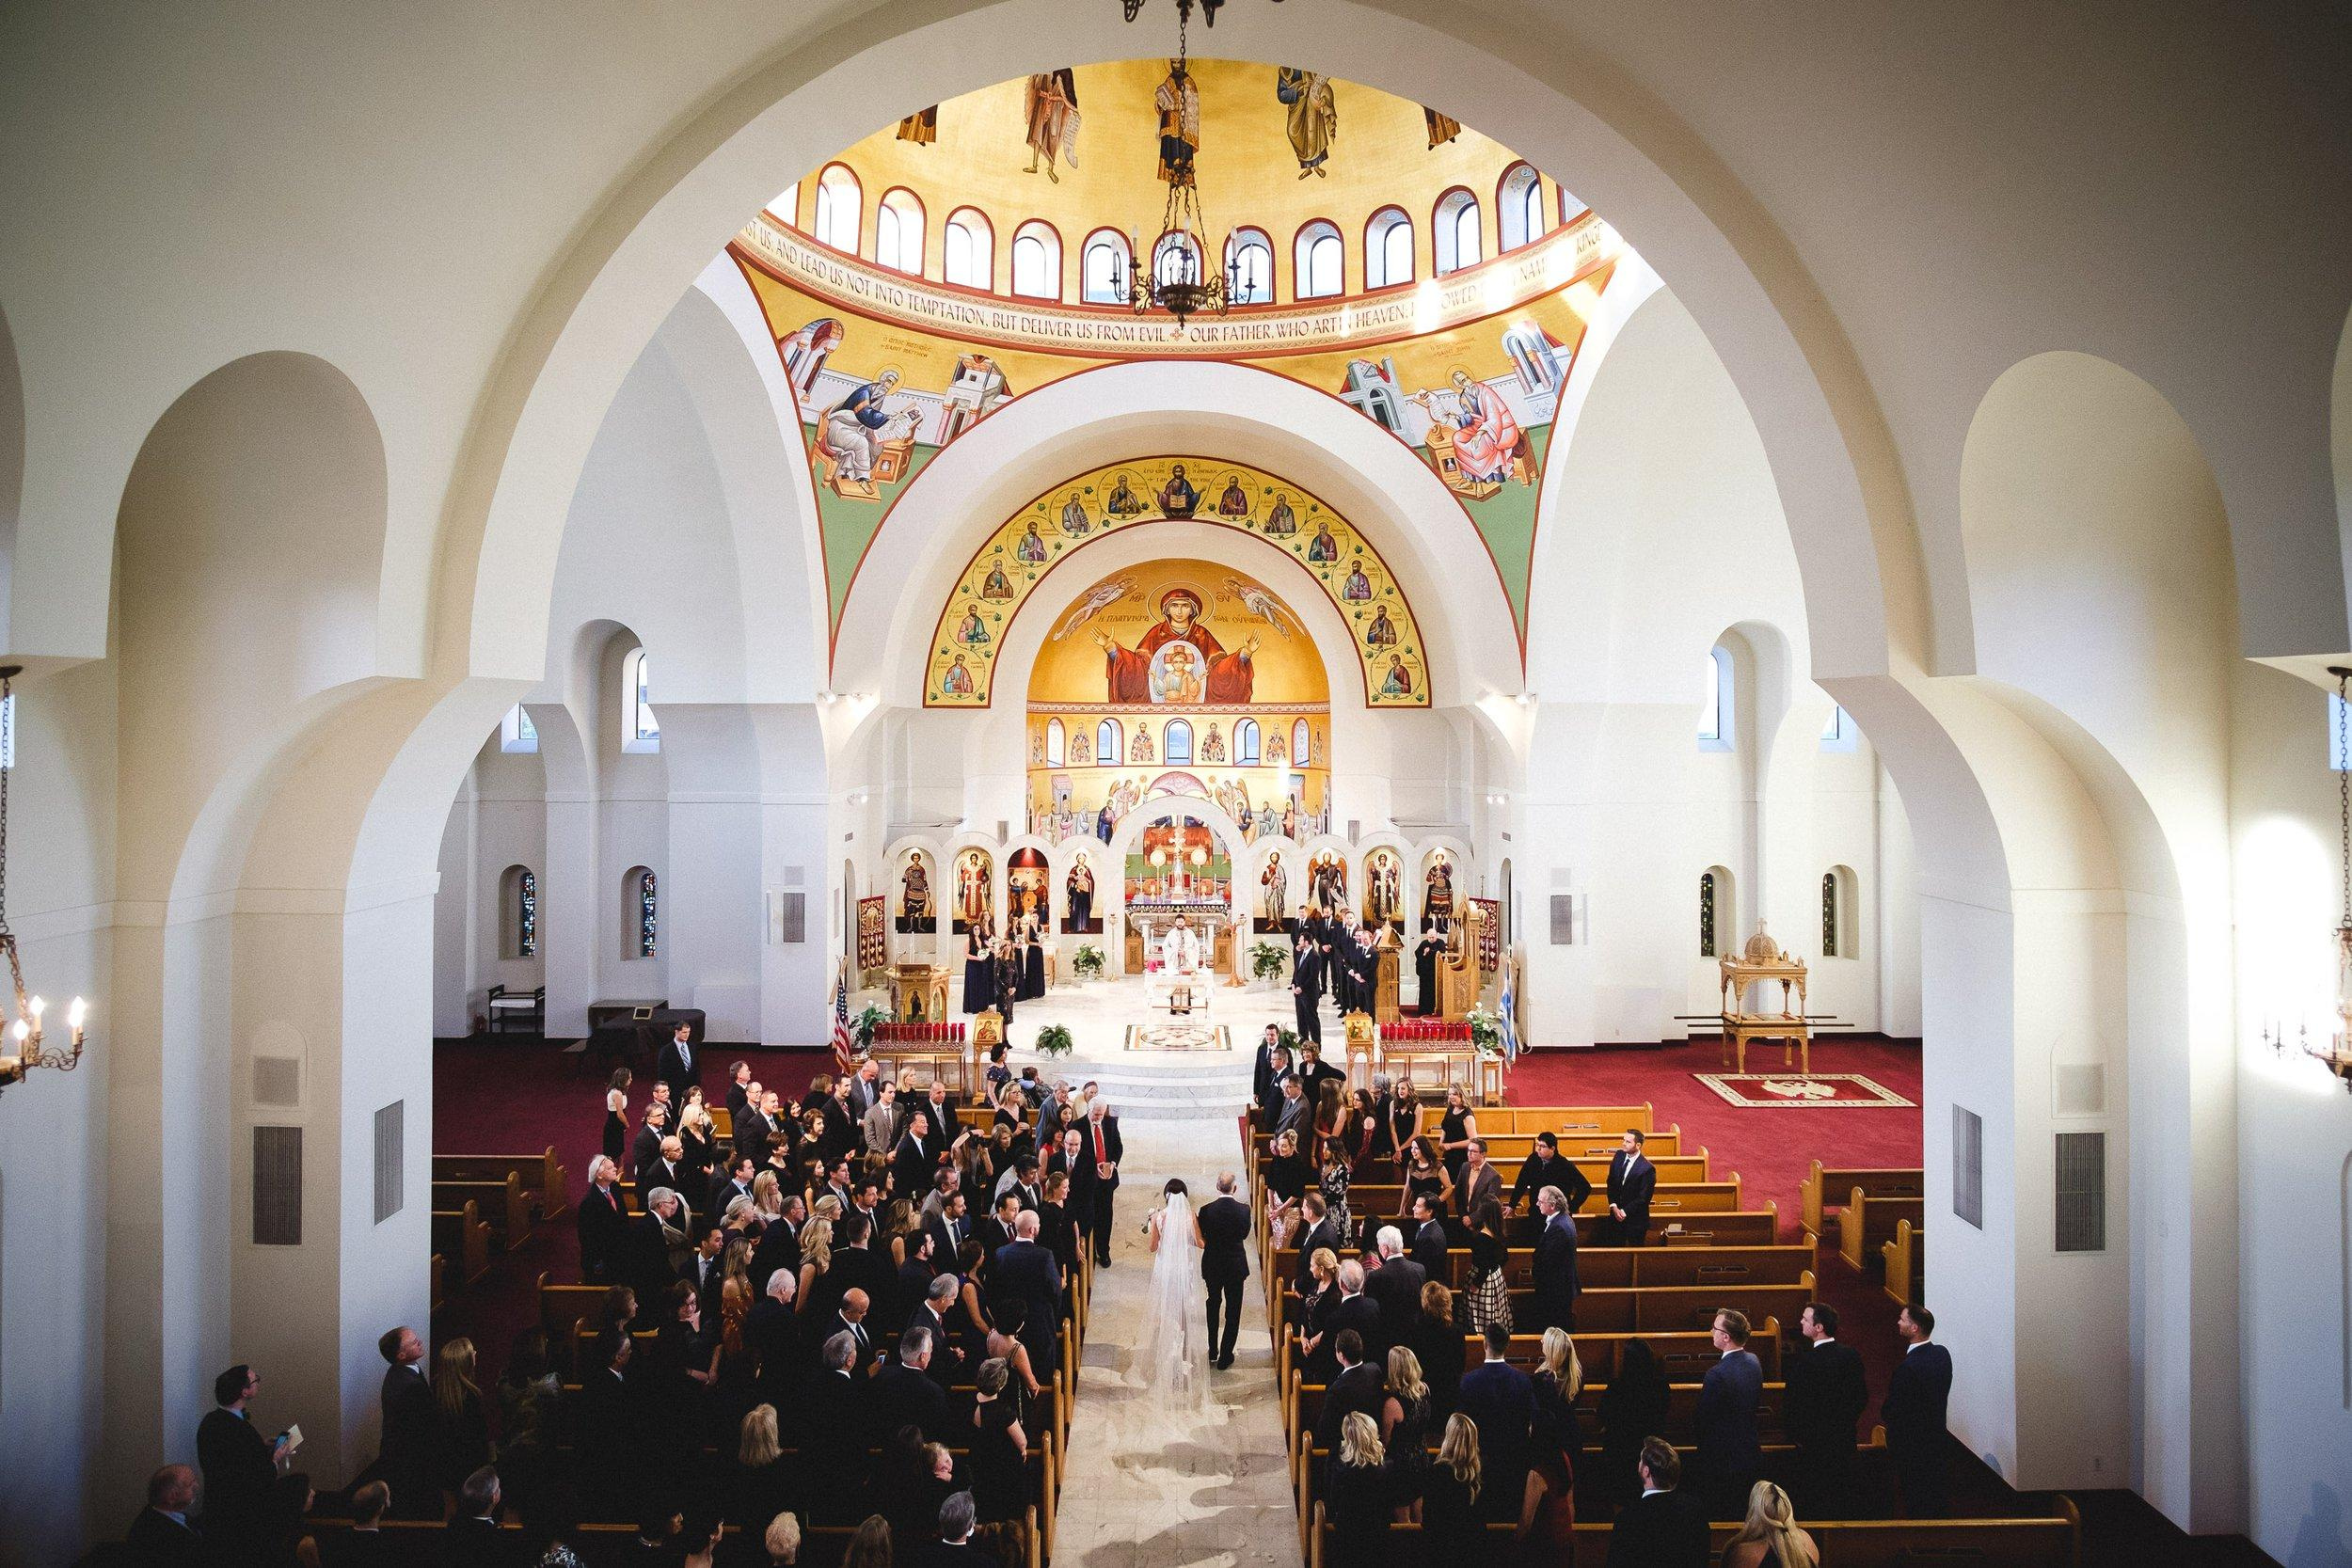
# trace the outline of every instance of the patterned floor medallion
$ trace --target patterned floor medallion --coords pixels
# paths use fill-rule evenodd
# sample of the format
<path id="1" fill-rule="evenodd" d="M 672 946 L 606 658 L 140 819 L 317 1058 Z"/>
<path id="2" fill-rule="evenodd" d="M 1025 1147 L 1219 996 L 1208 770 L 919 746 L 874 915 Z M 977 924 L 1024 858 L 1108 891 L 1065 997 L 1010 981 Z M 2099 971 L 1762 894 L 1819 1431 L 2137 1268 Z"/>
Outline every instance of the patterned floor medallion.
<path id="1" fill-rule="evenodd" d="M 1696 1079 L 1730 1104 L 1743 1108 L 1912 1108 L 1914 1102 L 1858 1074 L 1809 1074 L 1785 1072 L 1740 1074 L 1692 1074 Z"/>
<path id="2" fill-rule="evenodd" d="M 1231 1051 L 1231 1040 L 1226 1025 L 1173 1022 L 1128 1026 L 1124 1048 L 1131 1051 Z"/>

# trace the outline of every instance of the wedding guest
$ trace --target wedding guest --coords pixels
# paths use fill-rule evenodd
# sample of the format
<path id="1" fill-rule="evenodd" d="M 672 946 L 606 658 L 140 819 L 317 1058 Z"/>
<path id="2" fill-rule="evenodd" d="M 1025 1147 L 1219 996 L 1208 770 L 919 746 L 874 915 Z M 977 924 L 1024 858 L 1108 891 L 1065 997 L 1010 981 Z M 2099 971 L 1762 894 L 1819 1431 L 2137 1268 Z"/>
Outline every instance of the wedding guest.
<path id="1" fill-rule="evenodd" d="M 1644 1441 L 1636 1463 L 1642 1494 L 1620 1512 L 1612 1528 L 1607 1562 L 1609 1568 L 1706 1568 L 1710 1542 L 1708 1510 L 1701 1501 L 1677 1488 L 1682 1467 L 1675 1449 L 1662 1438 L 1652 1436 Z"/>
<path id="2" fill-rule="evenodd" d="M 631 1148 L 630 1169 L 632 1178 L 637 1180 L 641 1196 L 646 1186 L 644 1174 L 660 1158 L 668 1117 L 667 1108 L 658 1101 L 647 1103 L 641 1115 L 641 1123 Z"/>
<path id="3" fill-rule="evenodd" d="M 152 1473 L 148 1483 L 146 1503 L 126 1533 L 125 1544 L 134 1560 L 158 1568 L 200 1568 L 211 1560 L 206 1542 L 193 1516 L 198 1494 L 196 1470 L 186 1465 L 168 1465 Z"/>
<path id="4" fill-rule="evenodd" d="M 1499 1172 L 1487 1161 L 1487 1144 L 1484 1139 L 1473 1136 L 1468 1144 L 1462 1166 L 1454 1175 L 1456 1185 L 1454 1199 L 1460 1213 L 1465 1219 L 1488 1204 L 1501 1208 L 1503 1196 Z"/>
<path id="5" fill-rule="evenodd" d="M 1311 1259 L 1317 1249 L 1327 1249 L 1337 1256 L 1343 1244 L 1339 1228 L 1329 1218 L 1319 1192 L 1310 1192 L 1298 1200 L 1299 1210 L 1296 1232 L 1292 1242 L 1298 1253 L 1299 1263 L 1295 1275 L 1295 1286 L 1303 1294 L 1308 1288 Z"/>
<path id="6" fill-rule="evenodd" d="M 1531 1212 L 1531 1206 L 1545 1186 L 1559 1186 L 1565 1197 L 1566 1212 L 1574 1216 L 1591 1196 L 1592 1185 L 1574 1161 L 1559 1154 L 1557 1135 L 1548 1131 L 1536 1133 L 1531 1157 L 1523 1161 L 1506 1204 L 1506 1212 L 1515 1214 Z"/>
<path id="7" fill-rule="evenodd" d="M 1321 1162 L 1318 1188 L 1326 1202 L 1327 1212 L 1334 1216 L 1343 1235 L 1352 1233 L 1353 1227 L 1349 1211 L 1349 1195 L 1353 1172 L 1353 1163 L 1343 1137 L 1334 1132 L 1320 1139 Z"/>
<path id="8" fill-rule="evenodd" d="M 1020 1518 L 1027 1504 L 1026 1464 L 1028 1450 L 1024 1390 L 1008 1361 L 993 1358 L 981 1365 L 977 1375 L 977 1396 L 971 1420 L 977 1433 L 972 1440 L 974 1496 L 980 1520 L 992 1522 Z"/>
<path id="9" fill-rule="evenodd" d="M 547 1331 L 534 1323 L 515 1334 L 496 1392 L 500 1413 L 498 1460 L 518 1503 L 526 1507 L 552 1481 L 563 1427 L 563 1388 L 561 1377 L 551 1362 Z"/>
<path id="10" fill-rule="evenodd" d="M 1423 1193 L 1410 1200 L 1408 1221 L 1406 1233 L 1408 1238 L 1407 1255 L 1422 1267 L 1425 1274 L 1432 1279 L 1446 1280 L 1451 1276 L 1451 1263 L 1448 1254 L 1453 1243 L 1434 1197 Z"/>
<path id="11" fill-rule="evenodd" d="M 1454 1189 L 1452 1178 L 1438 1159 L 1433 1142 L 1424 1135 L 1411 1138 L 1406 1148 L 1404 1181 L 1398 1218 L 1405 1217 L 1414 1198 L 1426 1196 L 1433 1199 L 1439 1212 L 1448 1212 L 1452 1206 Z"/>
<path id="12" fill-rule="evenodd" d="M 1609 1242 L 1616 1245 L 1642 1245 L 1647 1243 L 1650 1210 L 1656 1184 L 1656 1168 L 1643 1152 L 1646 1135 L 1638 1129 L 1628 1129 L 1622 1135 L 1620 1149 L 1613 1156 L 1606 1180 L 1607 1201 L 1614 1230 Z"/>
<path id="13" fill-rule="evenodd" d="M 1079 1254 L 1075 1223 L 1070 1212 L 1069 1198 L 1072 1179 L 1066 1171 L 1057 1171 L 1044 1178 L 1043 1198 L 1037 1211 L 1041 1223 L 1040 1238 L 1051 1252 L 1060 1269 L 1073 1272 L 1079 1265 Z"/>
<path id="14" fill-rule="evenodd" d="M 434 1405 L 429 1377 L 422 1366 L 427 1347 L 412 1329 L 404 1325 L 388 1331 L 378 1341 L 379 1354 L 388 1365 L 380 1387 L 381 1434 L 378 1471 L 404 1499 L 410 1513 L 421 1516 L 429 1497 L 437 1514 L 438 1488 L 435 1483 L 432 1459 Z"/>
<path id="15" fill-rule="evenodd" d="M 278 1465 L 290 1449 L 287 1434 L 265 1438 L 253 1423 L 248 1404 L 260 1387 L 260 1374 L 244 1363 L 220 1373 L 214 1385 L 215 1406 L 199 1423 L 196 1439 L 206 1508 L 200 1527 L 215 1551 L 226 1552 L 259 1543 Z"/>
<path id="16" fill-rule="evenodd" d="M 1301 1337 L 1299 1349 L 1306 1359 L 1308 1380 L 1327 1385 L 1337 1370 L 1328 1327 L 1331 1315 L 1339 1301 L 1336 1280 L 1339 1265 L 1336 1254 L 1327 1245 L 1301 1254 L 1306 1259 L 1307 1279 L 1297 1315 Z"/>
<path id="17" fill-rule="evenodd" d="M 1542 1223 L 1534 1251 L 1534 1269 L 1535 1327 L 1574 1330 L 1576 1303 L 1581 1291 L 1578 1270 L 1578 1230 L 1562 1189 L 1548 1185 L 1538 1194 L 1538 1210 Z"/>
<path id="18" fill-rule="evenodd" d="M 1465 1331 L 1475 1336 L 1497 1326 L 1507 1336 L 1514 1330 L 1514 1313 L 1505 1275 L 1507 1250 L 1502 1231 L 1502 1221 L 1499 1206 L 1491 1205 L 1472 1215 L 1470 1241 L 1470 1261 L 1462 1294 Z M 1489 1433 L 1486 1449 L 1490 1463 L 1494 1455 L 1494 1445 Z"/>
<path id="19" fill-rule="evenodd" d="M 802 1261 L 795 1293 L 801 1313 L 821 1323 L 830 1310 L 818 1307 L 819 1287 L 824 1284 L 831 1268 L 833 1227 L 827 1219 L 811 1219 L 802 1231 L 800 1241 Z M 838 1291 L 827 1291 L 827 1296 L 837 1304 Z"/>
<path id="20" fill-rule="evenodd" d="M 1463 1370 L 1463 1333 L 1454 1321 L 1454 1292 L 1445 1285 L 1433 1278 L 1422 1288 L 1420 1316 L 1409 1331 L 1406 1342 L 1421 1367 L 1429 1390 L 1432 1421 L 1442 1421 L 1456 1407 L 1459 1385 Z"/>
<path id="21" fill-rule="evenodd" d="M 1382 1350 L 1405 1342 L 1420 1312 L 1421 1291 L 1428 1277 L 1423 1267 L 1404 1256 L 1403 1237 L 1394 1226 L 1383 1226 L 1375 1237 L 1378 1266 L 1367 1277 L 1366 1291 L 1377 1306 L 1376 1342 Z"/>
<path id="22" fill-rule="evenodd" d="M 1446 1087 L 1444 1108 L 1440 1121 L 1439 1146 L 1446 1168 L 1457 1186 L 1463 1184 L 1463 1173 L 1472 1146 L 1478 1137 L 1476 1118 L 1461 1085 L 1450 1083 Z"/>
<path id="23" fill-rule="evenodd" d="M 1327 1516 L 1331 1531 L 1329 1560 L 1358 1568 L 1381 1568 L 1388 1560 L 1392 1496 L 1384 1446 L 1373 1418 L 1361 1412 L 1350 1412 L 1340 1427 L 1336 1458 L 1330 1473 Z"/>
<path id="24" fill-rule="evenodd" d="M 879 1513 L 867 1516 L 854 1533 L 842 1559 L 842 1568 L 893 1568 L 893 1536 L 889 1522 Z"/>
<path id="25" fill-rule="evenodd" d="M 1953 1365 L 1947 1350 L 1931 1342 L 1935 1316 L 1924 1305 L 1908 1304 L 1899 1311 L 1896 1327 L 1907 1349 L 1891 1377 L 1880 1414 L 1887 1433 L 1906 1513 L 1911 1517 L 1939 1517 L 1947 1509 L 1946 1477 L 1947 1417 Z"/>
<path id="26" fill-rule="evenodd" d="M 1724 1308 L 1713 1319 L 1712 1341 L 1720 1359 L 1706 1371 L 1694 1418 L 1696 1448 L 1693 1462 L 1694 1481 L 1716 1518 L 1739 1514 L 1762 1465 L 1757 1420 L 1763 1380 L 1759 1359 L 1745 1348 L 1751 1330 L 1743 1312 Z"/>
<path id="27" fill-rule="evenodd" d="M 1795 1525 L 1793 1505 L 1785 1491 L 1769 1481 L 1758 1481 L 1750 1490 L 1741 1528 L 1725 1546 L 1720 1560 L 1723 1568 L 1817 1568 L 1820 1559 L 1814 1537 Z"/>
<path id="28" fill-rule="evenodd" d="M 1481 1366 L 1463 1374 L 1460 1391 L 1460 1410 L 1476 1423 L 1480 1433 L 1490 1518 L 1516 1522 L 1521 1512 L 1531 1457 L 1529 1446 L 1534 1413 L 1534 1385 L 1529 1375 L 1506 1362 L 1510 1333 L 1500 1324 L 1489 1324 L 1484 1332 L 1485 1360 Z"/>
<path id="29" fill-rule="evenodd" d="M 777 1513 L 768 1524 L 760 1539 L 771 1568 L 793 1568 L 797 1563 L 802 1536 L 801 1528 L 796 1514 L 787 1512 Z"/>
<path id="30" fill-rule="evenodd" d="M 605 1157 L 617 1162 L 626 1148 L 628 1134 L 626 1115 L 628 1101 L 627 1091 L 634 1079 L 631 1070 L 624 1066 L 615 1069 L 609 1081 L 607 1095 L 607 1117 L 604 1124 L 602 1148 Z"/>
<path id="31" fill-rule="evenodd" d="M 1602 1433 L 1599 1476 L 1602 1501 L 1609 1506 L 1619 1506 L 1638 1496 L 1637 1464 L 1646 1435 L 1666 1428 L 1671 1403 L 1671 1387 L 1646 1341 L 1630 1337 L 1621 1346 L 1616 1371 L 1600 1397 L 1598 1411 Z"/>
<path id="32" fill-rule="evenodd" d="M 1531 1379 L 1534 1411 L 1530 1440 L 1531 1464 L 1521 1507 L 1518 1533 L 1522 1541 L 1546 1542 L 1565 1552 L 1571 1543 L 1575 1513 L 1575 1459 L 1581 1442 L 1575 1404 L 1583 1386 L 1583 1372 L 1568 1332 L 1554 1325 L 1542 1331 L 1538 1365 Z M 1546 1528 L 1537 1535 L 1538 1520 L 1546 1520 Z"/>
<path id="33" fill-rule="evenodd" d="M 1263 1179 L 1267 1196 L 1270 1229 L 1277 1248 L 1290 1244 L 1289 1238 L 1299 1224 L 1300 1207 L 1307 1196 L 1315 1197 L 1315 1206 L 1310 1216 L 1311 1227 L 1320 1225 L 1328 1207 L 1319 1193 L 1308 1194 L 1313 1173 L 1300 1151 L 1298 1132 L 1288 1127 L 1275 1135 Z M 1334 1244 L 1337 1233 L 1334 1222 Z"/>
<path id="34" fill-rule="evenodd" d="M 322 1557 L 326 1568 L 389 1568 L 407 1560 L 405 1544 L 382 1530 L 382 1522 L 389 1508 L 391 1494 L 388 1484 L 379 1479 L 354 1489 L 349 1497 L 353 1522 L 351 1528 L 322 1544 Z M 174 1559 L 144 1560 L 168 1565 Z"/>
<path id="35" fill-rule="evenodd" d="M 987 1332 L 985 1342 L 986 1360 L 1000 1360 L 1010 1370 L 1016 1388 L 1026 1399 L 1035 1399 L 1043 1393 L 1026 1348 L 1020 1337 L 1026 1323 L 1027 1304 L 1016 1296 L 1005 1301 L 993 1310 L 993 1323 Z"/>
<path id="36" fill-rule="evenodd" d="M 1385 1398 L 1380 1413 L 1380 1435 L 1387 1451 L 1392 1501 L 1400 1522 L 1413 1516 L 1428 1466 L 1426 1446 L 1431 1416 L 1430 1393 L 1418 1358 L 1411 1347 L 1399 1343 L 1388 1351 L 1386 1360 Z"/>
<path id="37" fill-rule="evenodd" d="M 1807 1498 L 1807 1511 L 1819 1518 L 1840 1518 L 1852 1516 L 1851 1478 L 1857 1423 L 1869 1400 L 1860 1354 L 1836 1340 L 1839 1316 L 1833 1307 L 1819 1302 L 1807 1304 L 1799 1316 L 1799 1332 L 1806 1349 L 1784 1363 L 1784 1428 L 1798 1447 L 1797 1483 Z"/>
<path id="38" fill-rule="evenodd" d="M 708 1175 L 717 1163 L 717 1139 L 715 1126 L 704 1102 L 700 1086 L 688 1090 L 685 1104 L 680 1114 L 678 1136 L 682 1145 L 681 1165 L 686 1172 L 704 1179 L 696 1190 L 707 1185 Z"/>
<path id="39" fill-rule="evenodd" d="M 1448 1418 L 1440 1449 L 1423 1478 L 1420 1512 L 1422 1525 L 1420 1568 L 1452 1568 L 1474 1559 L 1485 1544 L 1484 1516 L 1479 1506 L 1484 1478 L 1478 1430 L 1471 1418 L 1457 1413 Z"/>

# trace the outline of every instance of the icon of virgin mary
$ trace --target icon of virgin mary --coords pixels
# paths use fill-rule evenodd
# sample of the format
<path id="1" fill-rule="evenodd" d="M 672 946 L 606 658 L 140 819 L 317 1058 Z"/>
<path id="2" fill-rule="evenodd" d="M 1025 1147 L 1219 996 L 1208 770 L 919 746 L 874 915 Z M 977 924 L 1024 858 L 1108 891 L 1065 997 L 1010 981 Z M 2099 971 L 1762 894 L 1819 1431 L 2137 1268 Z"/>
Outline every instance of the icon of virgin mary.
<path id="1" fill-rule="evenodd" d="M 1163 692 L 1200 692 L 1182 699 L 1221 705 L 1249 703 L 1254 686 L 1252 657 L 1259 641 L 1254 634 L 1230 654 L 1199 619 L 1201 600 L 1191 589 L 1170 588 L 1159 600 L 1162 620 L 1144 633 L 1134 649 L 1124 648 L 1105 633 L 1094 636 L 1106 659 L 1106 701 L 1117 704 L 1144 704 L 1164 701 Z M 1159 657 L 1164 647 L 1180 642 L 1189 644 L 1192 656 L 1186 662 L 1187 680 L 1171 683 L 1165 674 L 1173 660 Z M 1163 672 L 1161 682 L 1152 681 L 1155 660 Z"/>

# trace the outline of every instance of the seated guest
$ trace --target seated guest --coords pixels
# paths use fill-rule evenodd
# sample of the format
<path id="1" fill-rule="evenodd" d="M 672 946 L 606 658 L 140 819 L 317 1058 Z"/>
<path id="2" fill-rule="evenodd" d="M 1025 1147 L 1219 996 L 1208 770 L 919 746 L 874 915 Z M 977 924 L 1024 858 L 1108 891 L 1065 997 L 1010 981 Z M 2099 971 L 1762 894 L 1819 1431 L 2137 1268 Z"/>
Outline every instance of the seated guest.
<path id="1" fill-rule="evenodd" d="M 1710 1544 L 1708 1512 L 1702 1501 L 1677 1489 L 1681 1474 L 1680 1461 L 1674 1448 L 1662 1438 L 1650 1436 L 1642 1445 L 1637 1468 L 1642 1486 L 1642 1495 L 1620 1512 L 1613 1527 L 1607 1560 L 1608 1568 L 1707 1568 Z"/>
<path id="2" fill-rule="evenodd" d="M 1795 1526 L 1793 1507 L 1787 1494 L 1772 1482 L 1760 1481 L 1752 1487 L 1740 1530 L 1726 1546 L 1721 1558 L 1722 1568 L 1817 1568 L 1820 1559 L 1817 1545 L 1810 1534 Z"/>
<path id="3" fill-rule="evenodd" d="M 385 1482 L 375 1480 L 352 1491 L 349 1501 L 355 1522 L 348 1530 L 327 1537 L 322 1544 L 322 1560 L 326 1568 L 389 1568 L 410 1560 L 410 1544 L 398 1542 L 381 1529 L 381 1523 L 389 1506 L 390 1493 Z"/>
<path id="4" fill-rule="evenodd" d="M 211 1560 L 202 1533 L 191 1517 L 197 1497 L 197 1476 L 193 1466 L 170 1464 L 155 1471 L 148 1482 L 147 1502 L 126 1533 L 126 1543 L 135 1561 L 160 1568 L 198 1568 Z"/>
<path id="5" fill-rule="evenodd" d="M 893 1568 L 893 1536 L 890 1523 L 879 1513 L 867 1516 L 855 1531 L 842 1559 L 842 1568 Z"/>
<path id="6" fill-rule="evenodd" d="M 453 1568 L 508 1568 L 520 1562 L 520 1538 L 504 1532 L 500 1524 L 502 1497 L 498 1473 L 492 1466 L 483 1465 L 465 1478 L 457 1490 L 457 1510 L 444 1531 L 442 1562 Z"/>

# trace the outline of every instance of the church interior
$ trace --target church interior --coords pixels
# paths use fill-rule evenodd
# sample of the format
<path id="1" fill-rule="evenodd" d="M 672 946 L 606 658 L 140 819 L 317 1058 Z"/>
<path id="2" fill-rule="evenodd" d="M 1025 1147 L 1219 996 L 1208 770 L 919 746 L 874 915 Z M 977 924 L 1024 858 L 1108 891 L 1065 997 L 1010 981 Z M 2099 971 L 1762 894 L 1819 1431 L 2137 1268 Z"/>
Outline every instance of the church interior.
<path id="1" fill-rule="evenodd" d="M 0 1563 L 437 1561 L 488 1497 L 506 1561 L 847 1562 L 924 1560 L 882 1429 L 870 1475 L 821 1379 L 826 1263 L 807 1267 L 788 1375 L 742 1329 L 771 1275 L 769 1207 L 723 1225 L 737 1155 L 852 1246 L 862 1160 L 902 1208 L 870 1241 L 905 1300 L 872 1303 L 886 1382 L 926 1271 L 973 1292 L 977 1352 L 941 1385 L 962 1527 L 1004 1568 L 1451 1561 L 1464 1540 L 1536 1563 L 1601 1564 L 1646 1497 L 1601 1413 L 1656 1355 L 1661 1435 L 1735 1562 L 1759 1508 L 1787 1507 L 1820 1563 L 2352 1563 L 2352 24 L 2327 10 L 1555 7 L 1537 0 L 953 0 L 372 11 L 255 1 L 137 14 L 37 4 L 0 16 L 0 943 L 15 967 L 0 1067 Z M 1415 1215 L 1411 1132 L 1430 1135 L 1465 1368 L 1480 1369 L 1480 1237 L 1506 1253 L 1513 1364 L 1561 1380 L 1543 1323 L 1573 1329 L 1565 1490 L 1486 1437 L 1510 1505 L 1454 1538 L 1409 1497 L 1360 1530 L 1285 1129 L 1337 1162 L 1349 1268 Z M 1125 1160 L 1067 1156 L 1075 1250 L 1026 1331 L 986 1271 L 909 1255 L 936 1165 L 967 1186 L 1061 1154 L 1057 1095 L 1005 1112 L 1005 1073 L 1116 1112 Z M 1138 1383 L 1164 1178 L 1208 1200 L 1230 1171 L 1250 1217 L 1241 1343 L 1176 1427 Z M 1545 1295 L 1543 1206 L 1481 1225 L 1468 1145 L 1485 1138 L 1507 1194 L 1546 1133 L 1580 1171 L 1567 1297 Z M 1730 1307 L 1762 1370 L 1761 1461 L 1727 1469 L 1698 1405 Z M 1801 1320 L 1843 1323 L 1869 1397 L 1824 1482 Z M 587 1426 L 607 1332 L 637 1362 L 630 1484 L 604 1489 Z M 1018 1350 L 1039 1376 L 1011 1479 L 990 1470 L 987 1376 Z M 300 1440 L 233 1479 L 215 1377 L 266 1374 L 239 1427 Z M 607 1157 L 659 1278 L 630 1275 L 588 1216 Z M 393 1451 L 401 1376 L 436 1401 L 437 1474 Z M 742 1482 L 737 1427 L 762 1407 L 782 1434 L 779 1492 Z M 607 1320 L 617 1282 L 691 1298 L 697 1323 Z M 1920 1437 L 1912 1333 L 1947 1353 L 1948 1405 Z M 1294 1124 L 1261 1040 L 1321 1047 Z M 530 1360 L 571 1416 L 523 1431 Z M 395 1557 L 353 1556 L 381 1481 Z M 663 1153 L 691 1084 L 691 1187 Z M 903 1109 L 944 1083 L 937 1156 Z M 1650 1231 L 1617 1202 L 1646 1161 Z M 666 1558 L 630 1540 L 675 1501 Z M 901 1085 L 878 1134 L 862 1078 Z"/>

